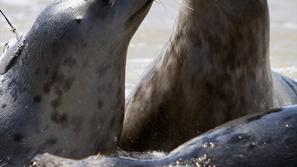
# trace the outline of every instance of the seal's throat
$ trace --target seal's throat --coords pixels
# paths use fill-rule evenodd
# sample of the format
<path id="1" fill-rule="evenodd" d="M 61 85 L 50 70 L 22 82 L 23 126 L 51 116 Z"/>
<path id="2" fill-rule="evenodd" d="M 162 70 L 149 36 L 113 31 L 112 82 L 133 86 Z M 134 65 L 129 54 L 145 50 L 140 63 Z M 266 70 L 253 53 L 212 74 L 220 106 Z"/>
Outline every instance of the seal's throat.
<path id="1" fill-rule="evenodd" d="M 218 1 L 205 2 L 207 1 L 190 1 L 187 6 L 191 8 L 187 13 L 181 13 L 179 17 L 179 22 L 177 26 L 175 35 L 167 53 L 172 53 L 165 55 L 171 60 L 176 59 L 177 63 L 175 68 L 180 69 L 180 75 L 176 75 L 178 81 L 190 81 L 181 83 L 186 90 L 196 90 L 200 95 L 196 98 L 201 100 L 200 105 L 205 107 L 214 104 L 222 105 L 222 108 L 230 109 L 224 117 L 220 116 L 215 120 L 216 124 L 222 123 L 226 120 L 234 118 L 244 114 L 240 112 L 240 108 L 244 106 L 248 108 L 252 105 L 265 109 L 271 106 L 273 101 L 272 82 L 272 78 L 269 60 L 269 22 L 268 5 L 261 2 L 253 3 L 248 2 Z M 170 67 L 171 61 L 163 61 L 167 63 L 166 67 Z M 215 108 L 207 110 L 202 107 L 201 110 L 208 111 L 216 110 Z M 233 106 L 239 110 L 231 109 Z M 228 113 L 232 111 L 239 113 Z M 184 92 L 185 95 L 191 92 Z M 219 115 L 217 111 L 214 115 Z M 254 109 L 255 112 L 260 109 Z M 172 83 L 179 83 L 177 81 Z M 224 106 L 230 104 L 230 106 Z"/>

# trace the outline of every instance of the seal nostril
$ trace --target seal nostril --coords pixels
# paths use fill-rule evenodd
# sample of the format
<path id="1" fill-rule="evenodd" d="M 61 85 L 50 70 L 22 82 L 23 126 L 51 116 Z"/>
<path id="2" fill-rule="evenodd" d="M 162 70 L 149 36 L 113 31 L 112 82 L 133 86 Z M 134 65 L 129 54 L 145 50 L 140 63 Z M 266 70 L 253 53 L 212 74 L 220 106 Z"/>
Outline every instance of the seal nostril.
<path id="1" fill-rule="evenodd" d="M 79 24 L 80 24 L 82 20 L 82 16 L 79 16 L 75 18 L 76 23 Z"/>

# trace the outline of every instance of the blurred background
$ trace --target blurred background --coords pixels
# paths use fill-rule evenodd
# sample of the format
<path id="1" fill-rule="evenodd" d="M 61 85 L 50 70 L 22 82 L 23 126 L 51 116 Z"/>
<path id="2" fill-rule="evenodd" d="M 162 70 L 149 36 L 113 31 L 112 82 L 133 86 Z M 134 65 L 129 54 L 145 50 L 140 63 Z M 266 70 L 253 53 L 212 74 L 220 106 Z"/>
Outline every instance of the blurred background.
<path id="1" fill-rule="evenodd" d="M 155 57 L 159 55 L 167 42 L 171 33 L 182 0 L 157 0 L 160 2 L 154 4 L 152 9 L 147 17 L 134 37 L 129 47 L 127 66 L 126 91 L 126 96 L 137 82 L 147 67 Z M 297 79 L 297 0 L 287 0 L 283 1 L 277 0 L 268 0 L 270 9 L 271 23 L 271 29 L 270 54 L 271 64 L 274 70 L 285 74 L 296 79 Z M 26 32 L 29 30 L 39 13 L 51 0 L 0 0 L 0 9 L 4 11 L 16 28 L 18 32 Z M 0 17 L 0 53 L 2 53 L 3 45 L 14 35 L 10 32 L 10 28 L 4 18 Z"/>

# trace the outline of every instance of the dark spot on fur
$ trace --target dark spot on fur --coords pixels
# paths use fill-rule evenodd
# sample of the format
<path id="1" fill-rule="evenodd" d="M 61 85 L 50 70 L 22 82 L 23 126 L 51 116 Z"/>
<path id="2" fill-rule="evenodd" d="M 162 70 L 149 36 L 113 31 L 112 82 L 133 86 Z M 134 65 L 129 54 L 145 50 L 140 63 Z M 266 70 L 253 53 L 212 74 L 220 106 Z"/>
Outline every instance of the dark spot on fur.
<path id="1" fill-rule="evenodd" d="M 7 107 L 7 104 L 2 104 L 1 108 L 4 109 Z"/>
<path id="2" fill-rule="evenodd" d="M 51 88 L 54 84 L 56 81 L 57 77 L 57 73 L 55 73 L 57 72 L 53 73 L 50 79 L 45 83 L 44 87 L 44 91 L 45 93 L 49 93 L 51 89 Z"/>
<path id="3" fill-rule="evenodd" d="M 63 62 L 63 65 L 72 67 L 73 66 L 76 64 L 76 60 L 71 57 L 67 57 Z"/>
<path id="4" fill-rule="evenodd" d="M 37 95 L 38 96 L 34 96 L 33 101 L 35 103 L 40 103 L 42 99 L 41 100 L 41 96 Z"/>
<path id="5" fill-rule="evenodd" d="M 69 117 L 65 114 L 61 114 L 57 112 L 53 112 L 51 116 L 51 120 L 56 123 L 59 124 L 65 124 L 67 122 L 68 118 Z"/>
<path id="6" fill-rule="evenodd" d="M 83 68 L 87 66 L 88 66 L 88 60 L 87 60 L 83 62 L 82 66 Z"/>
<path id="7" fill-rule="evenodd" d="M 70 78 L 66 79 L 66 80 L 64 84 L 64 89 L 65 91 L 69 91 L 71 89 L 72 85 L 72 84 L 74 80 L 73 78 Z"/>
<path id="8" fill-rule="evenodd" d="M 15 142 L 19 143 L 23 141 L 24 137 L 22 134 L 18 134 L 18 133 L 14 135 L 13 140 Z"/>
<path id="9" fill-rule="evenodd" d="M 61 105 L 61 98 L 57 98 L 52 101 L 51 102 L 51 106 L 55 109 Z"/>
<path id="10" fill-rule="evenodd" d="M 46 143 L 48 143 L 48 145 L 53 145 L 57 143 L 57 139 L 53 138 L 48 138 L 50 139 L 47 139 Z"/>
<path id="11" fill-rule="evenodd" d="M 55 94 L 62 97 L 63 91 L 69 91 L 71 88 L 72 84 L 74 80 L 74 78 L 73 77 L 65 78 L 67 77 L 63 74 L 59 74 L 56 72 L 54 72 L 49 80 L 45 83 L 44 88 L 44 92 L 48 94 L 51 90 L 54 90 Z"/>
<path id="12" fill-rule="evenodd" d="M 52 80 L 56 82 L 59 82 L 65 80 L 65 78 L 64 74 L 63 74 L 56 72 L 53 74 Z"/>
<path id="13" fill-rule="evenodd" d="M 61 98 L 61 97 L 63 93 L 63 92 L 59 86 L 56 86 L 54 89 L 54 93 L 59 97 L 57 98 Z"/>
<path id="14" fill-rule="evenodd" d="M 97 104 L 99 109 L 101 109 L 103 107 L 103 103 L 100 99 Z"/>
<path id="15" fill-rule="evenodd" d="M 96 74 L 98 74 L 100 76 L 104 76 L 104 75 L 110 67 L 109 65 L 104 65 L 106 66 L 99 66 L 96 70 Z"/>
<path id="16" fill-rule="evenodd" d="M 44 89 L 48 92 L 49 92 L 52 86 L 53 87 L 57 85 L 58 87 L 59 83 L 60 83 L 65 80 L 65 76 L 62 74 L 60 74 L 56 72 L 54 72 L 51 77 L 46 84 L 46 88 L 48 89 Z"/>
<path id="17" fill-rule="evenodd" d="M 108 127 L 113 128 L 115 125 L 116 119 L 117 118 L 113 117 L 110 122 L 110 126 Z"/>

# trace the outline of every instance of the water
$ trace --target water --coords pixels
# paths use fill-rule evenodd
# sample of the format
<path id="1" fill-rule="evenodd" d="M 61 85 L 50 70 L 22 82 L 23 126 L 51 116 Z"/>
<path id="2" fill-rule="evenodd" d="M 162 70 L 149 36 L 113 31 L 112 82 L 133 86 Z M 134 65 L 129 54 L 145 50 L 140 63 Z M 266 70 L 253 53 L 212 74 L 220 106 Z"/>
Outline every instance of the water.
<path id="1" fill-rule="evenodd" d="M 159 0 L 161 3 L 155 3 L 152 9 L 133 39 L 129 47 L 127 67 L 126 88 L 128 94 L 135 84 L 139 80 L 141 75 L 154 58 L 159 55 L 162 49 L 169 38 L 173 26 L 176 18 L 181 0 Z M 288 0 L 284 1 L 276 0 L 268 0 L 270 6 L 271 24 L 271 45 L 270 52 L 271 64 L 274 70 L 278 71 L 296 79 L 297 79 L 297 0 Z M 19 32 L 24 32 L 28 31 L 39 13 L 49 2 L 49 0 L 0 0 L 0 9 L 2 9 L 10 19 Z M 6 41 L 13 37 L 13 33 L 8 33 L 10 29 L 6 23 L 5 20 L 0 17 L 0 50 Z"/>

